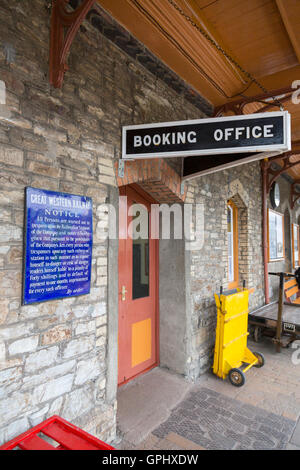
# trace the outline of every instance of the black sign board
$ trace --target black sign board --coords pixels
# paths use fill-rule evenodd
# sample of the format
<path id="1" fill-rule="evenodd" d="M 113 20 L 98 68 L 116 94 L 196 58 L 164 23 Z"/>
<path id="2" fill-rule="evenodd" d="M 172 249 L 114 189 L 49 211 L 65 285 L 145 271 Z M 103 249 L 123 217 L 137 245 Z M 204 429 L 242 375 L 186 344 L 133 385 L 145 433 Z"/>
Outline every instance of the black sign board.
<path id="1" fill-rule="evenodd" d="M 187 157 L 183 159 L 182 172 L 182 180 L 187 180 L 200 175 L 203 175 L 212 173 L 236 166 L 245 163 L 249 163 L 261 159 L 266 158 L 266 153 L 244 153 L 242 154 L 220 155 L 211 156 L 191 157 Z M 269 157 L 273 155 L 268 153 Z"/>
<path id="2" fill-rule="evenodd" d="M 195 120 L 123 127 L 123 146 L 122 159 L 130 159 L 177 157 L 184 157 L 248 153 L 276 152 L 280 153 L 290 150 L 291 146 L 290 117 L 289 112 L 278 112 Z"/>

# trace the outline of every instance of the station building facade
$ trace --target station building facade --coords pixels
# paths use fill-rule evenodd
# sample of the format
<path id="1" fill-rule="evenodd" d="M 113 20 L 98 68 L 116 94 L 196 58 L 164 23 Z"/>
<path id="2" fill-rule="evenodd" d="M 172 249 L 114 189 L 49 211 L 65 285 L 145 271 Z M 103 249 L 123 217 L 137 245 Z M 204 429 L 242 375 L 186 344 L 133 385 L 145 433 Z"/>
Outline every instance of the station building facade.
<path id="1" fill-rule="evenodd" d="M 56 413 L 109 443 L 116 437 L 117 387 L 154 366 L 165 367 L 194 381 L 212 365 L 216 319 L 214 293 L 237 285 L 243 281 L 254 290 L 250 297 L 250 309 L 263 306 L 265 300 L 262 237 L 262 185 L 260 162 L 253 162 L 181 183 L 181 162 L 177 159 L 158 159 L 128 162 L 120 174 L 121 132 L 123 125 L 206 118 L 212 115 L 212 107 L 106 13 L 99 11 L 86 19 L 76 37 L 69 56 L 69 68 L 61 89 L 50 87 L 48 75 L 50 23 L 51 13 L 44 0 L 3 0 L 0 9 L 0 78 L 5 97 L 1 104 L 0 127 L 0 444 Z M 93 243 L 91 291 L 86 295 L 22 306 L 24 255 L 25 187 L 30 187 L 91 197 L 93 205 Z M 102 236 L 110 231 L 110 206 L 115 208 L 121 233 L 124 216 L 120 195 L 133 202 L 142 202 L 151 209 L 151 204 L 172 204 L 200 206 L 203 210 L 198 221 L 194 209 L 191 225 L 202 233 L 202 248 L 186 249 L 186 239 L 162 239 L 145 245 Z M 286 199 L 277 210 L 285 216 L 286 255 L 292 260 L 289 227 L 297 223 L 298 212 L 287 203 L 290 183 L 280 177 L 280 186 Z M 282 261 L 276 261 L 276 270 L 291 269 Z M 150 309 L 150 315 L 138 318 L 142 309 Z M 271 285 L 272 295 L 276 297 L 276 286 Z M 131 308 L 136 316 L 131 318 Z"/>

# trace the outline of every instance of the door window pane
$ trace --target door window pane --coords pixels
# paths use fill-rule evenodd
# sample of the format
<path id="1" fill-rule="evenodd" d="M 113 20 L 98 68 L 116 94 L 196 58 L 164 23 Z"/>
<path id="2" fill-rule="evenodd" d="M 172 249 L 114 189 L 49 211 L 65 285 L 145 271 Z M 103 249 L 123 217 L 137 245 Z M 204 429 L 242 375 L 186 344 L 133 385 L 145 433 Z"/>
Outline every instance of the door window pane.
<path id="1" fill-rule="evenodd" d="M 283 224 L 283 215 L 275 212 L 269 209 L 269 260 L 282 259 L 284 258 L 284 248 L 283 229 L 284 231 Z"/>
<path id="2" fill-rule="evenodd" d="M 132 272 L 133 276 L 132 281 L 132 300 L 150 296 L 149 295 L 149 215 L 148 213 L 147 227 L 137 227 L 137 232 L 141 232 L 142 237 L 133 240 L 133 255 Z M 141 216 L 138 211 L 135 218 Z M 143 234 L 147 233 L 147 239 Z M 141 218 L 141 223 L 145 219 Z"/>
<path id="3" fill-rule="evenodd" d="M 299 249 L 298 245 L 299 233 L 299 226 L 295 224 L 293 224 L 293 241 L 294 259 L 294 267 L 298 267 L 299 263 Z"/>

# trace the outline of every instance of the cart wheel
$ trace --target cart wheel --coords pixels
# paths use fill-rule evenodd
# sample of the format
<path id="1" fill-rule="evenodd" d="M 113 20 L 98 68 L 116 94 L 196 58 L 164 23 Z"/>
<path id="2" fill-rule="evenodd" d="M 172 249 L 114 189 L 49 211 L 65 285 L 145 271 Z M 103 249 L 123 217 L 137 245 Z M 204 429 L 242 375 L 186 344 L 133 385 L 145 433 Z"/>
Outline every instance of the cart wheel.
<path id="1" fill-rule="evenodd" d="M 258 326 L 255 326 L 253 336 L 255 342 L 260 342 L 262 338 L 262 328 Z"/>
<path id="2" fill-rule="evenodd" d="M 263 367 L 265 363 L 265 359 L 263 354 L 259 352 L 253 352 L 254 356 L 257 357 L 258 361 L 259 362 L 255 364 L 254 367 L 258 368 Z"/>
<path id="3" fill-rule="evenodd" d="M 234 368 L 229 371 L 229 379 L 232 385 L 239 387 L 243 386 L 245 383 L 245 376 L 243 372 L 240 369 Z"/>

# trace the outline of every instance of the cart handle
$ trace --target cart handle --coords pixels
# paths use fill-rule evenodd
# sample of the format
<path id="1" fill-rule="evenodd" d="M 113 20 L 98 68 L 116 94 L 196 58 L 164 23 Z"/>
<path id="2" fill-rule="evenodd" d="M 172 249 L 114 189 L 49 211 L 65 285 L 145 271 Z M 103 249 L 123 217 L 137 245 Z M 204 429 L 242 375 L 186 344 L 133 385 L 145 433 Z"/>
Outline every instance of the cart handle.
<path id="1" fill-rule="evenodd" d="M 278 276 L 284 275 L 284 277 L 297 277 L 294 274 L 282 272 L 276 273 L 270 272 L 267 274 L 271 275 Z"/>

